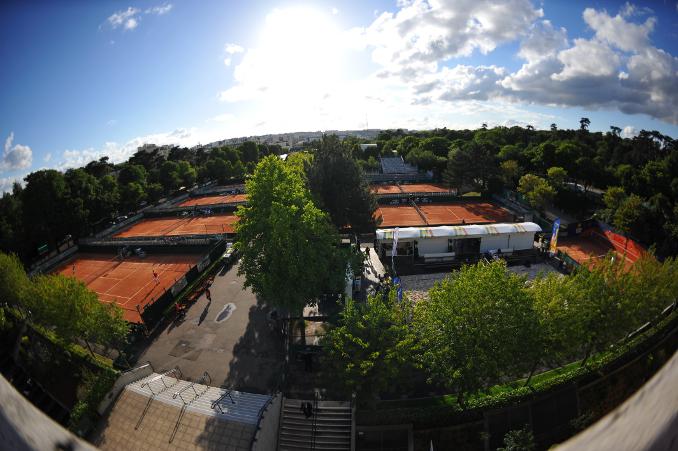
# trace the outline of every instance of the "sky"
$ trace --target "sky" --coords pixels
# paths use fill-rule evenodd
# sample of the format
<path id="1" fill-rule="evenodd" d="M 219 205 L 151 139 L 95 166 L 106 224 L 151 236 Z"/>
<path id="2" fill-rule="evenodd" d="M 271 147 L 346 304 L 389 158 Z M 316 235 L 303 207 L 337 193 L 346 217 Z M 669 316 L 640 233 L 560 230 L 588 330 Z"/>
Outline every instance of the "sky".
<path id="1" fill-rule="evenodd" d="M 678 138 L 678 7 L 676 0 L 639 3 L 600 1 L 477 0 L 309 1 L 300 0 L 232 1 L 6 1 L 0 2 L 0 139 L 4 143 L 0 160 L 0 193 L 32 171 L 45 168 L 68 169 L 106 155 L 114 162 L 125 161 L 142 143 L 193 145 L 234 137 L 298 131 L 385 128 L 419 129 L 527 125 L 546 130 L 553 122 L 560 128 L 578 128 L 580 117 L 589 117 L 592 131 L 608 131 L 611 125 L 619 126 L 629 138 L 645 128 Z"/>

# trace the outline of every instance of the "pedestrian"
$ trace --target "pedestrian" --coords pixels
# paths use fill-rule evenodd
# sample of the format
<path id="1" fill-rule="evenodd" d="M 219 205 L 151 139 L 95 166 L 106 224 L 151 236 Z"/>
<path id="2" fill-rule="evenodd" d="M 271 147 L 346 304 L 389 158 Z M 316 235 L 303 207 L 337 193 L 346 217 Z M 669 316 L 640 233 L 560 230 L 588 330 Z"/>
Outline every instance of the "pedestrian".
<path id="1" fill-rule="evenodd" d="M 153 277 L 156 284 L 157 286 L 160 282 L 159 281 L 159 277 L 155 270 L 153 270 Z"/>
<path id="2" fill-rule="evenodd" d="M 75 262 L 72 266 L 72 273 L 74 277 L 76 273 L 76 267 Z"/>
<path id="3" fill-rule="evenodd" d="M 210 302 L 211 302 L 211 293 L 208 287 L 205 292 L 207 300 Z"/>

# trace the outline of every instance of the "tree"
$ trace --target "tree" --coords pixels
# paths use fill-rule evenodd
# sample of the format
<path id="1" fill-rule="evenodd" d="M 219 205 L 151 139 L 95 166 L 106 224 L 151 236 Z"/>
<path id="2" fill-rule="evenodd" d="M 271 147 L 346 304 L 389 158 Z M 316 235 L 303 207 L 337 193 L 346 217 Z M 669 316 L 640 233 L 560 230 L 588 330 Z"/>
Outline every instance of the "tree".
<path id="1" fill-rule="evenodd" d="M 21 305 L 22 301 L 26 296 L 30 281 L 20 261 L 16 255 L 12 254 L 7 254 L 0 252 L 0 300 L 14 306 Z"/>
<path id="2" fill-rule="evenodd" d="M 242 161 L 245 163 L 253 162 L 255 163 L 259 160 L 259 155 L 258 148 L 256 143 L 252 141 L 245 141 L 239 148 L 240 153 L 242 156 Z"/>
<path id="3" fill-rule="evenodd" d="M 348 299 L 340 315 L 337 325 L 328 331 L 324 338 L 325 360 L 328 369 L 333 378 L 344 386 L 347 393 L 356 393 L 359 401 L 368 403 L 373 400 L 381 393 L 399 383 L 402 379 L 403 368 L 411 363 L 411 342 L 407 321 L 412 312 L 412 304 L 405 298 L 401 303 L 397 299 L 395 290 L 391 290 L 387 293 L 371 296 L 363 303 Z"/>
<path id="4" fill-rule="evenodd" d="M 618 207 L 613 217 L 613 224 L 616 229 L 623 233 L 627 234 L 631 232 L 636 228 L 643 217 L 644 211 L 643 199 L 635 194 L 632 194 L 625 198 Z"/>
<path id="5" fill-rule="evenodd" d="M 236 213 L 240 217 L 236 227 L 237 237 L 236 246 L 242 255 L 238 274 L 245 274 L 245 285 L 267 302 L 299 315 L 306 304 L 313 303 L 324 293 L 339 292 L 343 284 L 348 260 L 346 255 L 338 248 L 338 236 L 329 221 L 328 215 L 315 206 L 299 172 L 290 168 L 276 156 L 268 156 L 261 160 L 253 174 L 246 182 L 249 201 L 248 206 L 240 206 Z"/>
<path id="6" fill-rule="evenodd" d="M 125 212 L 136 211 L 139 207 L 141 202 L 146 199 L 146 194 L 143 188 L 139 183 L 132 182 L 123 186 L 121 189 L 120 203 L 121 211 Z"/>
<path id="7" fill-rule="evenodd" d="M 354 232 L 364 232 L 370 230 L 374 227 L 373 213 L 376 208 L 376 201 L 369 187 L 357 162 L 353 159 L 348 150 L 344 148 L 336 135 L 326 136 L 322 137 L 320 148 L 316 151 L 312 162 L 307 171 L 308 185 L 317 205 L 328 213 L 335 227 L 342 229 L 349 225 Z"/>
<path id="8" fill-rule="evenodd" d="M 476 265 L 462 267 L 460 272 L 452 274 L 429 290 L 429 301 L 416 304 L 414 314 L 414 331 L 420 346 L 419 352 L 415 353 L 421 364 L 429 373 L 431 381 L 455 390 L 461 404 L 464 393 L 473 393 L 495 381 L 502 376 L 515 376 L 523 373 L 533 367 L 541 351 L 538 339 L 538 321 L 528 292 L 524 289 L 525 279 L 507 271 L 505 261 L 496 261 L 489 263 L 481 262 Z"/>
<path id="9" fill-rule="evenodd" d="M 580 130 L 583 131 L 587 131 L 590 124 L 590 119 L 586 118 L 587 117 L 582 117 L 579 122 L 580 124 Z"/>
<path id="10" fill-rule="evenodd" d="M 614 216 L 616 212 L 627 197 L 625 192 L 622 187 L 614 186 L 608 187 L 608 188 L 603 196 L 603 200 L 607 208 L 605 214 L 608 220 L 611 220 Z"/>
<path id="11" fill-rule="evenodd" d="M 513 160 L 506 160 L 501 163 L 500 166 L 501 175 L 504 182 L 507 186 L 513 188 L 517 183 L 519 179 L 523 173 L 523 169 L 519 165 L 517 161 Z"/>
<path id="12" fill-rule="evenodd" d="M 160 168 L 160 183 L 162 184 L 166 191 L 172 191 L 178 189 L 182 181 L 180 174 L 180 169 L 179 165 L 175 162 L 171 161 L 166 161 Z"/>
<path id="13" fill-rule="evenodd" d="M 567 178 L 568 174 L 564 168 L 560 167 L 550 167 L 547 171 L 547 176 L 553 187 L 557 189 L 562 189 Z"/>
<path id="14" fill-rule="evenodd" d="M 125 185 L 132 182 L 137 183 L 143 186 L 146 184 L 147 172 L 144 166 L 136 164 L 127 163 L 122 165 L 120 171 L 118 175 L 118 183 L 121 185 Z"/>
<path id="15" fill-rule="evenodd" d="M 25 177 L 26 186 L 22 193 L 23 215 L 23 220 L 28 238 L 34 246 L 49 243 L 54 245 L 66 235 L 70 233 L 69 226 L 72 222 L 68 217 L 70 212 L 66 210 L 69 196 L 68 188 L 63 174 L 55 170 L 41 170 L 32 173 Z"/>
<path id="16" fill-rule="evenodd" d="M 518 191 L 526 196 L 527 199 L 531 206 L 538 209 L 543 209 L 549 204 L 554 197 L 556 193 L 553 187 L 544 179 L 532 174 L 526 174 L 520 178 L 518 186 Z"/>
<path id="17" fill-rule="evenodd" d="M 177 162 L 178 166 L 178 175 L 183 185 L 188 187 L 192 186 L 195 182 L 197 177 L 197 173 L 195 169 L 191 165 L 188 161 L 181 160 Z"/>

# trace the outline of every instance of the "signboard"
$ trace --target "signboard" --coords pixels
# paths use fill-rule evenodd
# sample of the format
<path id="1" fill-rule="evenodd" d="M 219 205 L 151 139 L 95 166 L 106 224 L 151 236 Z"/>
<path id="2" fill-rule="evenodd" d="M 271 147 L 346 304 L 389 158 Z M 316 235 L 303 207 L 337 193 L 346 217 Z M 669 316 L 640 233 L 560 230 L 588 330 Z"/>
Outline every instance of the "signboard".
<path id="1" fill-rule="evenodd" d="M 392 258 L 393 257 L 397 255 L 397 246 L 399 233 L 399 229 L 400 228 L 396 227 L 393 234 L 392 254 Z"/>
<path id="2" fill-rule="evenodd" d="M 403 295 L 403 290 L 401 284 L 401 279 L 397 276 L 393 278 L 393 283 L 396 289 L 396 290 L 398 301 L 402 301 Z"/>
<path id="3" fill-rule="evenodd" d="M 37 250 L 39 255 L 40 255 L 44 254 L 48 252 L 48 246 L 47 244 L 43 244 L 45 245 L 39 246 Z"/>
<path id="4" fill-rule="evenodd" d="M 208 256 L 202 260 L 202 261 L 198 263 L 197 268 L 198 272 L 201 272 L 210 264 L 211 260 L 209 256 Z"/>
<path id="5" fill-rule="evenodd" d="M 560 218 L 556 218 L 553 224 L 552 234 L 550 242 L 550 252 L 554 254 L 557 252 L 557 243 L 558 235 L 560 224 Z"/>
<path id="6" fill-rule="evenodd" d="M 180 279 L 172 286 L 171 291 L 172 295 L 175 296 L 185 287 L 186 287 L 187 283 L 186 277 L 185 276 Z"/>

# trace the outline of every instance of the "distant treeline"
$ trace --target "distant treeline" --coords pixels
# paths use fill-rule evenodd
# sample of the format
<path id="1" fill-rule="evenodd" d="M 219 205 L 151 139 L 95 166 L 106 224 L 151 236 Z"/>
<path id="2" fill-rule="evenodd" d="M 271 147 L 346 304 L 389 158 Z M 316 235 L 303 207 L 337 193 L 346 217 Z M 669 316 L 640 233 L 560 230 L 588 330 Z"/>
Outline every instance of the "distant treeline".
<path id="1" fill-rule="evenodd" d="M 15 184 L 11 193 L 4 193 L 0 201 L 0 250 L 17 254 L 26 265 L 38 256 L 38 248 L 46 245 L 51 251 L 69 235 L 75 238 L 86 236 L 107 226 L 119 216 L 126 215 L 177 191 L 181 186 L 190 187 L 197 182 L 215 180 L 222 184 L 241 182 L 247 174 L 252 172 L 260 157 L 270 154 L 281 154 L 281 146 L 260 145 L 253 142 L 246 142 L 237 147 L 192 150 L 179 147 L 137 151 L 128 161 L 120 164 L 111 164 L 106 156 L 81 167 L 62 172 L 55 170 L 40 170 L 25 176 L 25 185 Z"/>
<path id="2" fill-rule="evenodd" d="M 345 138 L 341 145 L 365 171 L 378 170 L 380 156 L 395 154 L 424 171 L 432 171 L 436 179 L 461 192 L 472 191 L 492 194 L 506 188 L 520 191 L 533 206 L 539 210 L 555 207 L 581 219 L 594 215 L 649 246 L 653 246 L 659 258 L 678 254 L 678 156 L 676 141 L 656 131 L 642 131 L 634 138 L 621 138 L 621 128 L 612 126 L 608 133 L 588 132 L 589 120 L 583 117 L 578 130 L 561 130 L 553 123 L 550 130 L 536 130 L 531 127 L 502 127 L 461 130 L 438 129 L 427 131 L 386 130 L 379 133 L 376 148 L 361 149 L 360 144 L 368 141 L 352 137 Z M 0 199 L 0 250 L 17 253 L 26 264 L 36 257 L 38 247 L 46 244 L 52 250 L 68 235 L 81 237 L 103 228 L 120 215 L 125 215 L 175 192 L 178 188 L 212 180 L 222 184 L 240 182 L 251 173 L 261 157 L 285 152 L 280 146 L 246 142 L 236 147 L 191 150 L 186 148 L 140 150 L 125 163 L 113 164 L 105 157 L 79 168 L 65 171 L 43 170 L 26 175 L 24 188 L 18 184 Z M 320 149 L 320 140 L 305 145 L 305 149 L 313 153 Z"/>
<path id="3" fill-rule="evenodd" d="M 493 193 L 506 188 L 520 191 L 534 207 L 540 210 L 550 207 L 555 207 L 580 219 L 593 215 L 649 246 L 653 246 L 660 257 L 678 254 L 678 142 L 656 131 L 642 131 L 634 138 L 621 138 L 621 128 L 613 126 L 605 133 L 588 131 L 589 120 L 583 117 L 578 130 L 561 130 L 553 123 L 550 130 L 536 130 L 531 127 L 502 127 L 461 130 L 438 129 L 418 132 L 391 130 L 381 132 L 377 139 L 378 147 L 361 150 L 358 140 L 351 138 L 344 139 L 344 145 L 351 146 L 353 155 L 365 170 L 378 169 L 378 156 L 397 154 L 423 170 L 432 171 L 437 179 L 461 192 L 470 191 Z"/>

